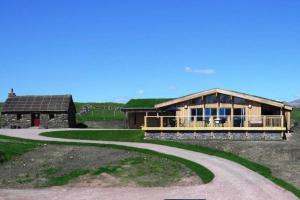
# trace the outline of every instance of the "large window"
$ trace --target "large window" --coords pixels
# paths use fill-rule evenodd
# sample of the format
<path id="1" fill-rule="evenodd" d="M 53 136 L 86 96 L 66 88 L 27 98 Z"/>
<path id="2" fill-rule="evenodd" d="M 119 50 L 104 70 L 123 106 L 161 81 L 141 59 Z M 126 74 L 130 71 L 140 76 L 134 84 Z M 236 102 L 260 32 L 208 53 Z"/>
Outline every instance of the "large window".
<path id="1" fill-rule="evenodd" d="M 236 97 L 234 97 L 234 102 L 235 104 L 239 104 L 243 105 L 246 104 L 246 100 L 242 98 Z"/>
<path id="2" fill-rule="evenodd" d="M 205 121 L 209 121 L 209 119 L 213 116 L 214 118 L 217 114 L 217 109 L 215 108 L 205 108 Z"/>
<path id="3" fill-rule="evenodd" d="M 224 103 L 229 104 L 231 103 L 231 97 L 228 95 L 220 94 L 220 103 Z"/>
<path id="4" fill-rule="evenodd" d="M 206 96 L 205 100 L 206 98 L 206 104 L 210 104 L 217 103 L 217 96 L 214 94 Z"/>
<path id="5" fill-rule="evenodd" d="M 227 119 L 227 117 L 231 115 L 231 109 L 229 108 L 220 108 L 219 111 L 219 116 L 222 120 L 223 124 Z"/>
<path id="6" fill-rule="evenodd" d="M 201 108 L 192 108 L 191 111 L 191 121 L 197 120 L 195 121 L 203 121 L 203 109 Z"/>
<path id="7" fill-rule="evenodd" d="M 197 105 L 203 104 L 203 103 L 202 99 L 198 98 L 197 99 L 193 99 L 192 102 L 192 104 Z"/>

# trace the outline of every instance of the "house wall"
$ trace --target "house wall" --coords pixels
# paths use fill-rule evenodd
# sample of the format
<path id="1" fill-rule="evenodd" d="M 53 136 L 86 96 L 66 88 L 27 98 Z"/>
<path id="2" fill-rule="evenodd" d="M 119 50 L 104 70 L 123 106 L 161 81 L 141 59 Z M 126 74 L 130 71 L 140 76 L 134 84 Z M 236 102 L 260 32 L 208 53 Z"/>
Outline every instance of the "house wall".
<path id="1" fill-rule="evenodd" d="M 220 103 L 218 107 L 218 103 L 208 104 L 204 104 L 196 105 L 191 102 L 193 101 L 188 101 L 177 104 L 178 111 L 176 111 L 176 116 L 185 117 L 189 117 L 191 112 L 191 109 L 194 108 L 219 108 L 217 107 L 224 108 L 228 108 L 232 109 L 232 114 L 234 108 L 244 108 L 246 113 L 246 115 L 255 116 L 260 116 L 261 114 L 261 105 L 260 103 L 248 100 L 247 100 L 245 104 L 232 104 Z M 186 110 L 185 107 L 187 104 L 188 108 Z M 249 106 L 250 105 L 253 107 L 249 108 Z"/>
<path id="2" fill-rule="evenodd" d="M 141 129 L 141 128 L 144 124 L 144 116 L 146 116 L 146 112 L 131 112 L 127 113 L 127 123 L 126 123 L 128 128 L 131 129 Z"/>
<path id="3" fill-rule="evenodd" d="M 23 114 L 22 118 L 19 121 L 17 118 L 17 114 L 2 114 L 1 117 L 1 127 L 4 128 L 27 128 L 31 127 L 31 114 Z"/>
<path id="4" fill-rule="evenodd" d="M 49 113 L 40 113 L 40 127 L 43 128 L 69 128 L 69 117 L 67 113 L 58 113 L 54 114 L 54 118 L 50 119 Z M 22 118 L 18 120 L 17 118 L 17 114 L 2 114 L 1 117 L 1 127 L 4 128 L 29 128 L 33 125 L 32 124 L 31 114 L 26 113 L 28 114 L 22 114 Z"/>
<path id="5" fill-rule="evenodd" d="M 291 129 L 291 111 L 285 111 L 285 119 L 287 126 L 287 131 L 290 131 Z"/>

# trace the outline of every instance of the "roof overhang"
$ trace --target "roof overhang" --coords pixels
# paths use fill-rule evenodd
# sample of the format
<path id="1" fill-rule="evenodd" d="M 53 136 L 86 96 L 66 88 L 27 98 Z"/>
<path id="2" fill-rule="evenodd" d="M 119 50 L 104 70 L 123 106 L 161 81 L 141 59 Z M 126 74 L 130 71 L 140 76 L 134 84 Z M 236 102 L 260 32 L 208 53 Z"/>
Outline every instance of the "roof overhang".
<path id="1" fill-rule="evenodd" d="M 278 107 L 287 109 L 288 110 L 292 110 L 292 107 L 287 105 L 282 102 L 277 101 L 260 97 L 255 96 L 237 92 L 228 90 L 220 89 L 210 89 L 212 90 L 208 90 L 190 95 L 182 97 L 172 100 L 163 103 L 157 104 L 156 103 L 155 108 L 159 109 L 165 107 L 183 102 L 187 101 L 204 96 L 212 94 L 216 94 L 218 93 L 236 97 L 242 98 L 253 101 L 261 103 Z"/>

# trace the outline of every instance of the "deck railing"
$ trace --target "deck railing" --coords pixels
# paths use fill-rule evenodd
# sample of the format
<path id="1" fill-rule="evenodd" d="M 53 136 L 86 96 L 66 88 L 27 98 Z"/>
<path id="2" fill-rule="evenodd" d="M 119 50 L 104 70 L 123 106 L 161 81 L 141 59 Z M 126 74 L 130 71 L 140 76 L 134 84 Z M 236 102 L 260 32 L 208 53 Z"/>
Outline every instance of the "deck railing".
<path id="1" fill-rule="evenodd" d="M 145 116 L 144 123 L 145 121 L 143 128 L 169 128 L 167 129 L 175 128 L 173 129 L 180 128 L 210 128 L 208 127 L 215 128 L 242 128 L 244 127 L 250 129 L 251 127 L 256 128 L 284 128 L 284 115 L 269 115 L 253 116 L 247 115 L 243 116 L 239 115 L 234 115 L 232 116 L 191 116 L 187 117 L 175 116 Z"/>

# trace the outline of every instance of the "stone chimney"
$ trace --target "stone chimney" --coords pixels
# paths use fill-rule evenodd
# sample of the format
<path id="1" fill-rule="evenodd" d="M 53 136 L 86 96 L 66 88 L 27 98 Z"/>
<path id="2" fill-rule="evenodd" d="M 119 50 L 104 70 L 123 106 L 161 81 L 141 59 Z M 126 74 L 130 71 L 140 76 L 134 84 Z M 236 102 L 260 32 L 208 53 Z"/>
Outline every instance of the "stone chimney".
<path id="1" fill-rule="evenodd" d="M 10 92 L 9 94 L 8 92 L 8 98 L 11 98 L 16 96 L 16 94 L 14 92 L 13 87 Z"/>

